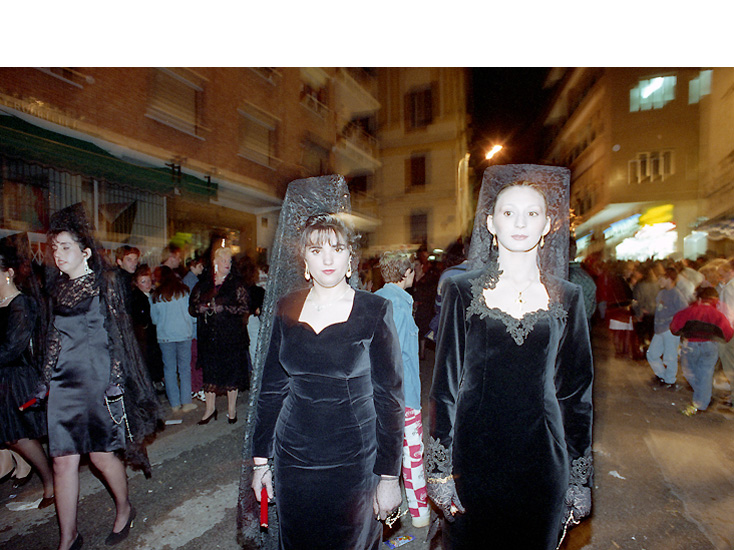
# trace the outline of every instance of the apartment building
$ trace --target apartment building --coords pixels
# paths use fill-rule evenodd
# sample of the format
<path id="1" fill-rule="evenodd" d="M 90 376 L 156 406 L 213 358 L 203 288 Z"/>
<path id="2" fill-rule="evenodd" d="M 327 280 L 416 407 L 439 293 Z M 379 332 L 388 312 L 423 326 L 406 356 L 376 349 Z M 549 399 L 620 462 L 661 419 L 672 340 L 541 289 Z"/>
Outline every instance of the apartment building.
<path id="1" fill-rule="evenodd" d="M 569 167 L 572 171 L 571 200 L 580 254 L 602 252 L 605 257 L 636 258 L 676 256 L 694 257 L 701 252 L 700 244 L 689 236 L 706 211 L 706 202 L 701 192 L 700 131 L 700 103 L 710 92 L 710 72 L 696 68 L 553 68 L 546 83 L 555 89 L 545 119 L 545 162 Z"/>
<path id="2" fill-rule="evenodd" d="M 375 176 L 372 188 L 379 211 L 380 224 L 370 236 L 369 243 L 376 250 L 403 245 L 426 246 L 429 250 L 446 247 L 458 237 L 469 233 L 474 214 L 469 179 L 467 92 L 467 68 L 380 68 L 378 72 L 378 97 L 381 107 L 378 113 L 377 135 L 379 142 L 381 167 Z"/>
<path id="3" fill-rule="evenodd" d="M 158 250 L 172 240 L 187 243 L 192 250 L 205 245 L 211 229 L 225 230 L 239 249 L 252 254 L 270 247 L 287 183 L 298 178 L 335 172 L 349 145 L 359 142 L 354 129 L 345 138 L 344 117 L 365 112 L 351 102 L 350 92 L 370 96 L 345 70 L 308 68 L 1 68 L 0 73 L 0 156 L 2 163 L 2 228 L 5 232 L 29 231 L 37 242 L 50 214 L 70 204 L 83 201 L 95 222 L 99 235 L 110 249 L 124 241 L 147 250 Z M 377 109 L 375 99 L 369 109 Z"/>
<path id="4" fill-rule="evenodd" d="M 355 221 L 369 252 L 396 245 L 444 247 L 469 229 L 472 217 L 467 148 L 467 72 L 459 68 L 309 68 L 0 68 L 0 159 L 3 179 L 1 232 L 28 231 L 38 244 L 50 214 L 70 204 L 84 201 L 108 250 L 124 243 L 133 244 L 154 255 L 172 239 L 193 250 L 205 246 L 211 229 L 224 230 L 243 252 L 263 255 L 271 245 L 286 185 L 294 179 L 337 172 L 348 179 Z"/>
<path id="5" fill-rule="evenodd" d="M 734 255 L 734 127 L 731 123 L 734 116 L 734 68 L 713 68 L 706 72 L 707 77 L 703 81 L 703 93 L 700 103 L 700 149 L 701 169 L 700 173 L 701 191 L 705 212 L 692 235 L 696 242 L 704 242 L 707 249 L 729 257 Z"/>

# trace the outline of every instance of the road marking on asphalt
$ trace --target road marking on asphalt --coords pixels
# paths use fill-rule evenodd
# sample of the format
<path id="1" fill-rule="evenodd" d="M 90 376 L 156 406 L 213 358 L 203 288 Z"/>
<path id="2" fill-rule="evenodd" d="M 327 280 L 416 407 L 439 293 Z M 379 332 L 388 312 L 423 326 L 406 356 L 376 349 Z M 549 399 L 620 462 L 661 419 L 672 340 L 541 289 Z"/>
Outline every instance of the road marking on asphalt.
<path id="1" fill-rule="evenodd" d="M 142 550 L 174 550 L 184 546 L 214 528 L 222 521 L 227 519 L 227 511 L 236 507 L 239 485 L 239 480 L 207 490 L 202 490 L 200 494 L 187 500 L 154 524 L 146 523 L 146 530 L 137 540 L 137 549 Z"/>

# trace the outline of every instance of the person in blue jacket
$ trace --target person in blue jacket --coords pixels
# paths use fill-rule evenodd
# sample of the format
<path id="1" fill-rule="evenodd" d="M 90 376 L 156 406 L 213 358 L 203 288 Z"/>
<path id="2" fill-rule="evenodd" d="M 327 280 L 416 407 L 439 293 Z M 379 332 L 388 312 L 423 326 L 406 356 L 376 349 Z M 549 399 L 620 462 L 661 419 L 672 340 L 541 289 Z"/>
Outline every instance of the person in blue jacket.
<path id="1" fill-rule="evenodd" d="M 423 433 L 421 413 L 421 389 L 419 367 L 419 347 L 418 328 L 413 317 L 413 299 L 406 290 L 412 286 L 415 276 L 415 257 L 410 253 L 402 251 L 388 251 L 383 254 L 379 263 L 383 279 L 387 283 L 375 293 L 391 301 L 393 306 L 393 316 L 399 340 L 403 365 L 403 375 L 405 394 L 405 422 L 403 448 L 402 473 L 412 522 L 415 527 L 426 527 L 429 522 L 429 512 L 423 463 Z"/>

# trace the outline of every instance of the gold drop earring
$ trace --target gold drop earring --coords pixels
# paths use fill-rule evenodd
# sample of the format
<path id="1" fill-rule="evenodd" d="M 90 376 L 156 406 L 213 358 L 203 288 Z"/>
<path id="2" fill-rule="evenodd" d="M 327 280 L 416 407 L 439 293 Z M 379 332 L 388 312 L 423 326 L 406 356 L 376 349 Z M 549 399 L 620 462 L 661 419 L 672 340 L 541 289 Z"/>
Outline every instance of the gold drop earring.
<path id="1" fill-rule="evenodd" d="M 347 270 L 346 275 L 347 279 L 351 278 L 352 272 L 351 262 Z"/>
<path id="2" fill-rule="evenodd" d="M 308 264 L 306 264 L 305 267 L 304 278 L 305 276 L 306 281 L 309 281 L 311 277 L 310 270 L 309 272 Z"/>
<path id="3" fill-rule="evenodd" d="M 540 244 L 540 248 L 543 248 L 544 246 L 544 235 L 541 236 Z"/>
<path id="4" fill-rule="evenodd" d="M 498 244 L 496 234 L 493 235 L 492 246 L 494 247 L 498 247 Z"/>

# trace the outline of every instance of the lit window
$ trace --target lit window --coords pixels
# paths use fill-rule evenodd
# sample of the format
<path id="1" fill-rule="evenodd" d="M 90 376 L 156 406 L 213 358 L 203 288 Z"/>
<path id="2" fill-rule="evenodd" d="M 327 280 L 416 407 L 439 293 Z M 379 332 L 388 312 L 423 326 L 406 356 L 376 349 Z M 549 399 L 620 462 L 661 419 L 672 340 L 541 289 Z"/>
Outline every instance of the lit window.
<path id="1" fill-rule="evenodd" d="M 688 104 L 694 104 L 699 102 L 700 98 L 711 93 L 711 88 L 712 70 L 701 70 L 699 76 L 693 79 L 689 83 L 689 95 Z"/>
<path id="2" fill-rule="evenodd" d="M 628 183 L 641 183 L 645 181 L 663 180 L 674 173 L 673 151 L 669 150 L 657 151 L 638 153 L 636 158 L 628 162 Z"/>
<path id="3" fill-rule="evenodd" d="M 241 114 L 239 133 L 239 155 L 266 166 L 272 166 L 276 158 L 277 134 L 277 122 L 275 118 L 261 111 L 253 106 L 249 105 L 237 110 Z"/>
<path id="4" fill-rule="evenodd" d="M 630 91 L 630 112 L 644 111 L 654 109 L 660 109 L 667 103 L 675 99 L 676 76 L 665 76 L 639 81 L 638 85 Z"/>
<path id="5" fill-rule="evenodd" d="M 178 72 L 168 69 L 154 69 L 149 105 L 146 116 L 170 126 L 195 136 L 199 133 L 200 127 L 198 117 L 198 113 L 200 98 L 203 89 Z"/>

